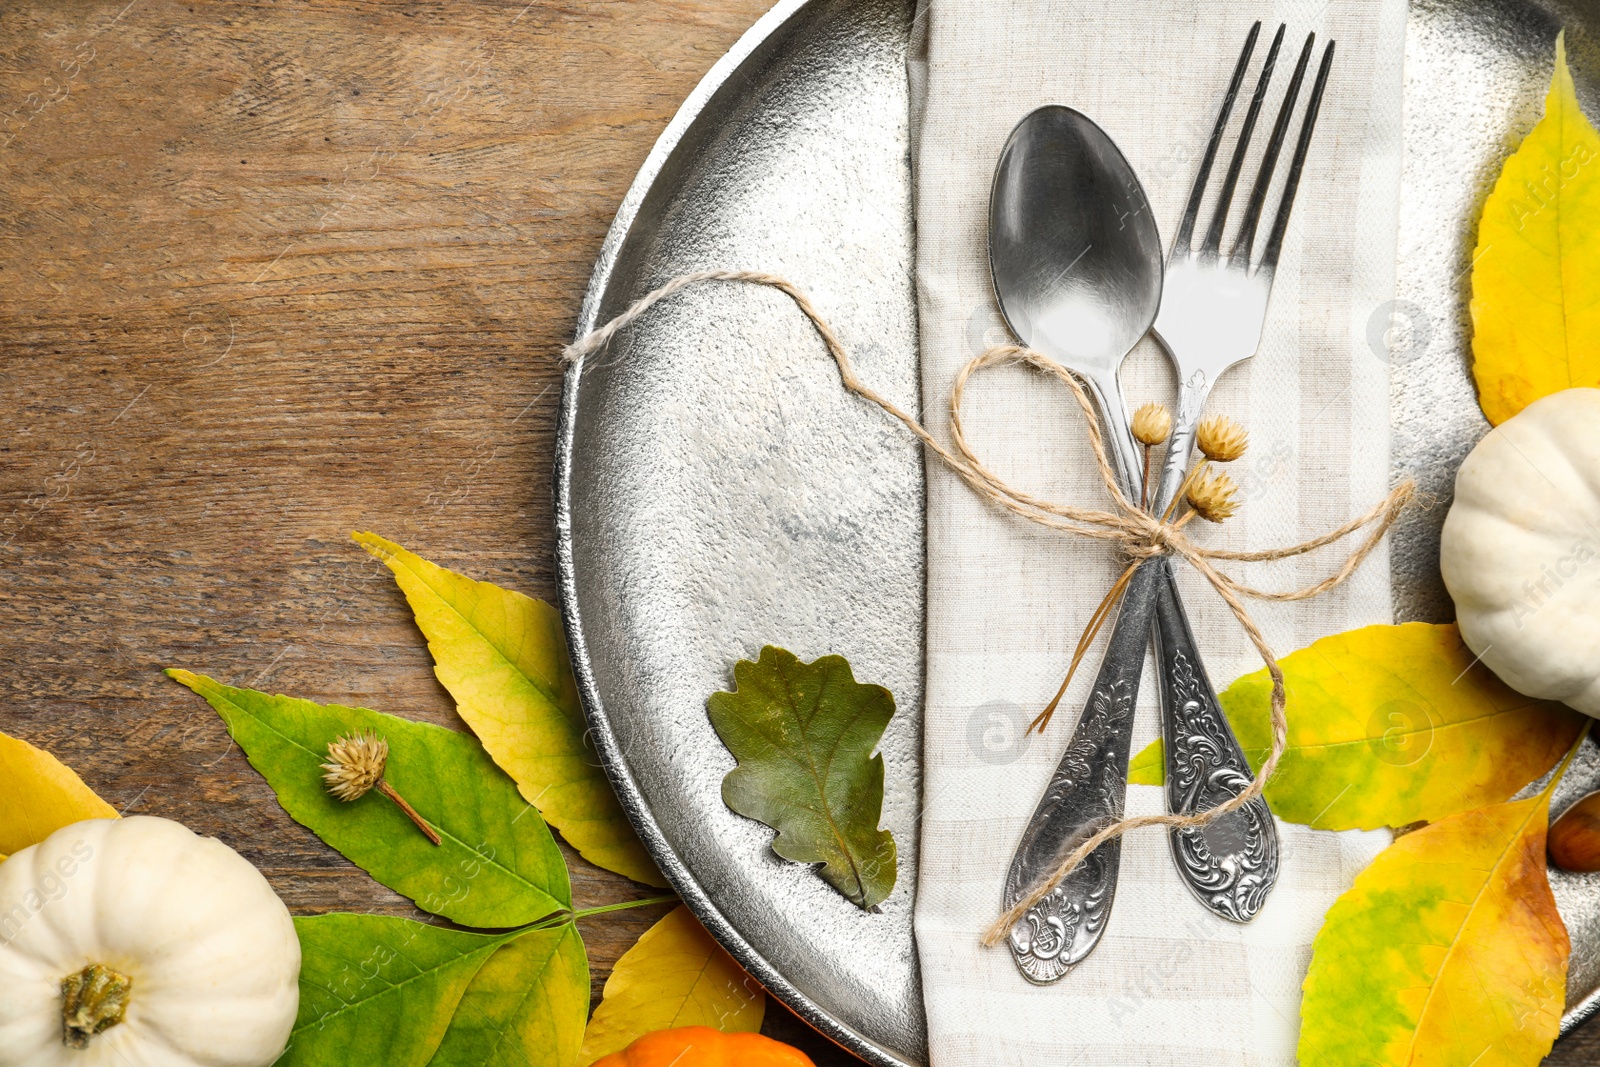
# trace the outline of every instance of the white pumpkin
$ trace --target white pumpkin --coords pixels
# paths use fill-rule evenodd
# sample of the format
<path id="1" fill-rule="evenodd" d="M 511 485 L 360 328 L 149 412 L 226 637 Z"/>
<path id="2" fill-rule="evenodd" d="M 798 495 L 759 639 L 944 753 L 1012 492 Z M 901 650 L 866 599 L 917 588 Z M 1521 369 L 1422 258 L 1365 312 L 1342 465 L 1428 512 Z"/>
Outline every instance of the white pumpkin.
<path id="1" fill-rule="evenodd" d="M 1455 498 L 1443 527 L 1441 567 L 1445 584 L 1454 600 L 1462 639 L 1493 673 L 1525 695 L 1561 701 L 1591 716 L 1600 717 L 1600 389 L 1574 388 L 1541 398 L 1490 432 L 1465 459 L 1456 477 Z"/>
<path id="2" fill-rule="evenodd" d="M 298 1006 L 299 942 L 287 910 L 258 871 L 229 847 L 168 820 L 149 817 L 76 822 L 0 863 L 0 1066 L 26 1067 L 267 1067 L 282 1053 L 292 1029 Z"/>

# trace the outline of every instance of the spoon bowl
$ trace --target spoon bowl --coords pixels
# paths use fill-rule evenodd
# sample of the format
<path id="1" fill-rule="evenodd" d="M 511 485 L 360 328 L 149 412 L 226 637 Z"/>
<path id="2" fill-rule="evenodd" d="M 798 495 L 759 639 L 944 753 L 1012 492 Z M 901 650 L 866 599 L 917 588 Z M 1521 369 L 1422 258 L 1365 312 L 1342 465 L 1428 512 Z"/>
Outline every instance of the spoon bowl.
<path id="1" fill-rule="evenodd" d="M 1011 330 L 1025 344 L 1051 356 L 1086 380 L 1112 432 L 1113 450 L 1125 480 L 1138 468 L 1117 373 L 1124 358 L 1152 326 L 1161 302 L 1164 253 L 1152 214 L 1133 168 L 1107 134 L 1087 116 L 1069 107 L 1049 104 L 1026 115 L 1012 131 L 1001 154 L 991 192 L 989 246 L 991 273 L 1000 308 Z"/>

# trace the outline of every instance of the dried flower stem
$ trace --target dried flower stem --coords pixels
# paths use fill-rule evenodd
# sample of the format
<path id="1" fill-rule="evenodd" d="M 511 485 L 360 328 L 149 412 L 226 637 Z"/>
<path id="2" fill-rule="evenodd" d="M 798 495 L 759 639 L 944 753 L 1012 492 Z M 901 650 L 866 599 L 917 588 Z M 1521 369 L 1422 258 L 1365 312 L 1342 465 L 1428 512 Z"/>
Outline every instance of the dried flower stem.
<path id="1" fill-rule="evenodd" d="M 1185 501 L 1189 490 L 1197 479 L 1210 467 L 1210 460 L 1203 460 L 1191 468 L 1161 517 L 1161 522 L 1167 522 L 1171 520 L 1174 512 L 1180 504 Z"/>
<path id="2" fill-rule="evenodd" d="M 378 791 L 388 798 L 399 807 L 435 846 L 439 846 L 442 842 L 440 836 L 392 786 L 386 781 L 380 781 L 377 787 Z"/>
<path id="3" fill-rule="evenodd" d="M 1054 697 L 1038 716 L 1029 724 L 1028 730 L 1042 733 L 1049 723 L 1077 670 L 1099 632 L 1124 594 L 1133 575 L 1143 561 L 1137 559 L 1127 567 L 1100 603 L 1080 637 L 1066 675 Z"/>
<path id="4" fill-rule="evenodd" d="M 1152 446 L 1148 444 L 1143 444 L 1143 471 L 1140 495 L 1140 509 L 1149 510 L 1149 485 L 1151 470 L 1151 456 Z"/>

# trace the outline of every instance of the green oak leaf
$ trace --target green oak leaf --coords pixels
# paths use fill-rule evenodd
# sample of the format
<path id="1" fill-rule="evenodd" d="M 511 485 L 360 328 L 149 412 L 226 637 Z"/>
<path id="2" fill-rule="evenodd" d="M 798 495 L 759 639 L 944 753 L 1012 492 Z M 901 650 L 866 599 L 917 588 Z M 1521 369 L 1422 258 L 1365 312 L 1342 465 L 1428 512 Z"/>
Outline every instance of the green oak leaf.
<path id="1" fill-rule="evenodd" d="M 345 914 L 294 919 L 302 950 L 299 1010 L 288 1048 L 275 1067 L 348 1067 L 357 1051 L 361 1062 L 394 1067 L 425 1067 L 438 1049 L 464 995 L 486 962 L 519 934 L 488 935 L 451 930 L 397 917 Z"/>
<path id="2" fill-rule="evenodd" d="M 893 696 L 883 687 L 857 683 L 845 658 L 827 655 L 808 665 L 784 649 L 768 646 L 761 651 L 758 662 L 740 661 L 734 667 L 735 691 L 712 694 L 707 707 L 714 728 L 740 764 L 723 778 L 723 800 L 734 811 L 778 830 L 771 847 L 778 855 L 795 862 L 821 864 L 820 875 L 860 908 L 872 908 L 889 896 L 897 877 L 897 849 L 891 833 L 879 829 L 884 789 L 884 758 L 872 754 L 894 712 Z"/>
<path id="3" fill-rule="evenodd" d="M 1375 625 L 1331 636 L 1282 658 L 1287 700 L 1288 746 L 1265 795 L 1274 813 L 1284 820 L 1326 830 L 1369 829 L 1435 820 L 1505 801 L 1553 767 L 1576 739 L 1587 718 L 1561 705 L 1518 695 L 1478 663 L 1453 624 L 1409 623 L 1397 626 Z M 1270 749 L 1270 678 L 1264 669 L 1238 679 L 1219 698 L 1253 769 Z M 1133 757 L 1128 779 L 1131 784 L 1163 784 L 1161 741 Z"/>
<path id="4" fill-rule="evenodd" d="M 573 1067 L 582 1044 L 589 1007 L 589 968 L 583 942 L 573 924 L 566 923 L 554 929 L 530 931 L 498 949 L 477 973 L 461 999 L 450 1026 L 429 1065 L 433 1067 Z"/>
<path id="5" fill-rule="evenodd" d="M 435 662 L 435 675 L 456 700 L 459 714 L 498 765 L 517 782 L 522 793 L 586 860 L 653 887 L 667 884 L 636 836 L 604 773 L 587 734 L 587 725 L 571 669 L 559 612 L 545 602 L 446 570 L 373 533 L 354 533 L 353 538 L 389 567 L 406 597 Z"/>
<path id="6" fill-rule="evenodd" d="M 202 696 L 217 710 L 254 767 L 267 779 L 287 812 L 383 884 L 413 899 L 420 907 L 463 925 L 497 929 L 524 925 L 571 907 L 571 890 L 565 862 L 547 827 L 472 736 L 364 709 L 331 705 L 230 687 L 181 669 L 166 673 Z M 363 728 L 373 730 L 388 742 L 390 754 L 384 778 L 440 833 L 441 845 L 433 846 L 392 802 L 375 791 L 349 804 L 335 799 L 324 788 L 322 768 L 330 741 Z"/>

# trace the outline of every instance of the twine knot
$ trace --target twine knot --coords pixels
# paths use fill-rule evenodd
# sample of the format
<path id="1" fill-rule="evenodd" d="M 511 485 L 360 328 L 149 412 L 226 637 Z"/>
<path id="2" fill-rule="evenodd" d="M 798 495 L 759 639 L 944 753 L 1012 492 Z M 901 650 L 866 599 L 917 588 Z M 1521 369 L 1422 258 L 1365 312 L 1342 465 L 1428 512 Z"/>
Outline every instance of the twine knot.
<path id="1" fill-rule="evenodd" d="M 1137 537 L 1124 542 L 1123 553 L 1130 561 L 1141 562 L 1159 556 L 1181 554 L 1180 545 L 1186 546 L 1190 543 L 1171 521 L 1164 522 L 1145 515 L 1149 525 Z"/>

